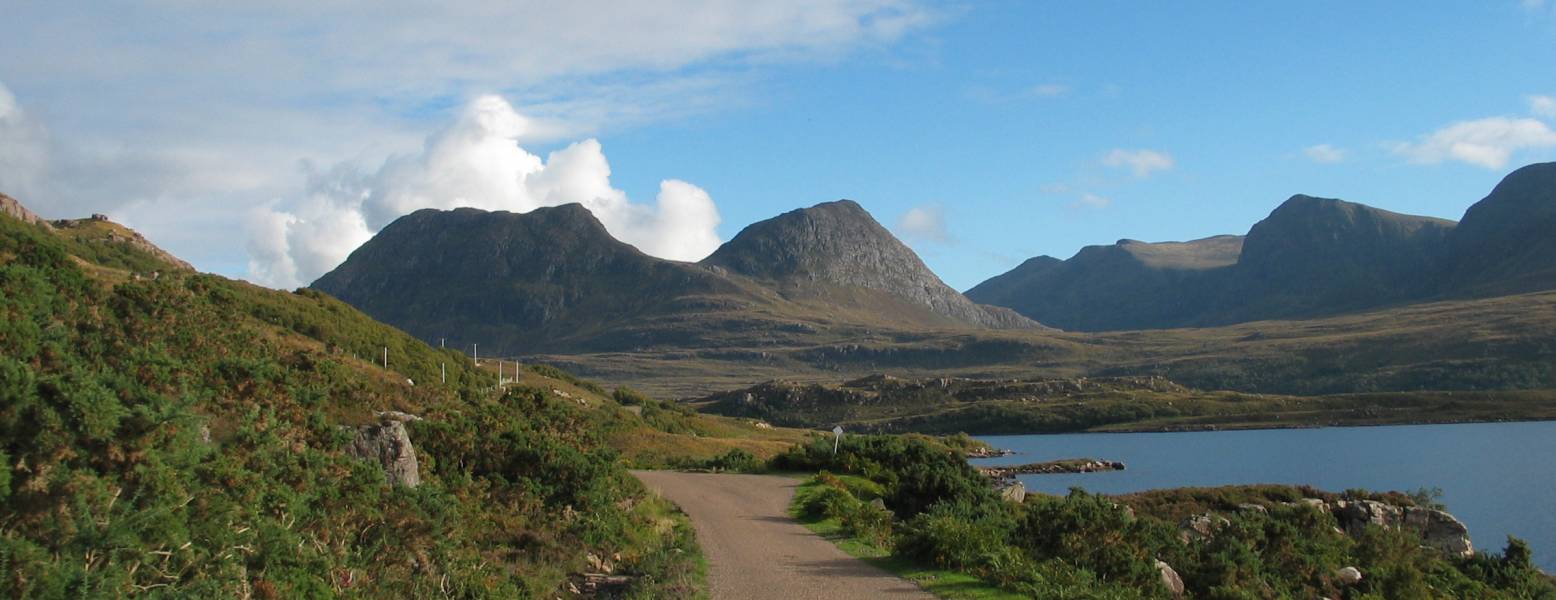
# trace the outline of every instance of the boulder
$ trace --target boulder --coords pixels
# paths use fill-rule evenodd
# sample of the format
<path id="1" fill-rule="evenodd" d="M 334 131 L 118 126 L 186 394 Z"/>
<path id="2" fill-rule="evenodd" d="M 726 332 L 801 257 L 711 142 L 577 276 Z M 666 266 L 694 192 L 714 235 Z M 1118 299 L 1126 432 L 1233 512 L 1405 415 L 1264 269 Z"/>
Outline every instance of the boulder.
<path id="1" fill-rule="evenodd" d="M 1444 511 L 1419 507 L 1408 507 L 1403 509 L 1403 527 L 1420 532 L 1424 545 L 1435 548 L 1451 555 L 1466 557 L 1474 555 L 1474 549 L 1466 526 L 1452 515 Z"/>
<path id="2" fill-rule="evenodd" d="M 1185 593 L 1185 586 L 1183 581 L 1179 575 L 1168 563 L 1157 559 L 1154 564 L 1159 573 L 1161 582 L 1170 592 L 1174 598 L 1182 598 Z"/>
<path id="3" fill-rule="evenodd" d="M 1011 502 L 1019 504 L 1025 501 L 1026 491 L 1024 484 L 1019 481 L 1012 481 L 1006 485 L 1001 486 L 998 491 L 1002 499 Z"/>
<path id="4" fill-rule="evenodd" d="M 414 488 L 420 483 L 419 469 L 414 449 L 404 423 L 421 418 L 405 413 L 387 412 L 378 414 L 379 423 L 354 428 L 355 436 L 348 448 L 348 454 L 363 460 L 376 461 L 383 469 L 389 482 L 394 485 Z"/>
<path id="5" fill-rule="evenodd" d="M 1339 569 L 1335 573 L 1335 578 L 1344 585 L 1348 586 L 1352 586 L 1360 583 L 1363 578 L 1362 573 L 1355 567 L 1349 566 Z"/>

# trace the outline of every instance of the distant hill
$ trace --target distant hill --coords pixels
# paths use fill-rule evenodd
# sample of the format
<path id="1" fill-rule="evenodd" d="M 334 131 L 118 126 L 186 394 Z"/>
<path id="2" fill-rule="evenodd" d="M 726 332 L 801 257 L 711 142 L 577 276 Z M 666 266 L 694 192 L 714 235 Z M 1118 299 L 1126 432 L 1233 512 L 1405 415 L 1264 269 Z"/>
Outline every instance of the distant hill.
<path id="1" fill-rule="evenodd" d="M 1242 237 L 1220 236 L 1191 242 L 1150 244 L 1126 240 L 1109 247 L 1087 247 L 1066 262 L 1042 256 L 968 290 L 972 300 L 1007 307 L 1050 326 L 1079 331 L 1098 331 L 1213 326 L 1267 319 L 1290 319 L 1342 314 L 1363 309 L 1443 298 L 1483 297 L 1556 288 L 1556 181 L 1556 163 L 1531 165 L 1508 176 L 1488 197 L 1468 209 L 1464 225 L 1433 218 L 1399 214 L 1351 202 L 1300 195 L 1291 197 Z"/>
<path id="2" fill-rule="evenodd" d="M 914 254 L 854 202 L 840 201 L 795 211 L 750 226 L 699 264 L 657 259 L 611 237 L 597 219 L 579 204 L 540 209 L 525 214 L 459 209 L 451 211 L 422 210 L 398 219 L 312 285 L 425 340 L 480 345 L 494 353 L 633 350 L 669 346 L 712 348 L 780 340 L 832 340 L 871 331 L 1040 327 L 1007 309 L 976 305 L 940 281 Z"/>

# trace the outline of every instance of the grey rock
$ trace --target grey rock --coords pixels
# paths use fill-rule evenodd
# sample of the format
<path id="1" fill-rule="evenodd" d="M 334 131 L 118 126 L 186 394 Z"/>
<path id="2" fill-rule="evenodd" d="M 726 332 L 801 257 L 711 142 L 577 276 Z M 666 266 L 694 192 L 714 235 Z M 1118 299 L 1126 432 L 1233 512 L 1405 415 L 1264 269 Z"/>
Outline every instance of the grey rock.
<path id="1" fill-rule="evenodd" d="M 1342 501 L 1332 503 L 1332 511 L 1343 530 L 1352 536 L 1359 535 L 1367 526 L 1373 526 L 1414 531 L 1421 536 L 1424 545 L 1454 556 L 1470 556 L 1475 552 L 1466 526 L 1452 515 L 1444 511 L 1421 507 L 1400 507 L 1381 502 L 1368 500 Z"/>
<path id="2" fill-rule="evenodd" d="M 1009 483 L 998 488 L 998 491 L 1002 499 L 1011 502 L 1019 504 L 1023 502 L 1026 496 L 1026 489 L 1023 483 L 1019 481 L 1012 481 Z"/>
<path id="3" fill-rule="evenodd" d="M 1185 593 L 1185 586 L 1183 581 L 1179 575 L 1168 563 L 1157 559 L 1154 564 L 1159 573 L 1163 586 L 1167 588 L 1174 598 L 1182 598 Z"/>
<path id="4" fill-rule="evenodd" d="M 1444 511 L 1419 507 L 1408 507 L 1403 510 L 1403 527 L 1420 533 L 1426 546 L 1432 547 L 1451 555 L 1466 557 L 1474 555 L 1474 549 L 1466 526 L 1452 515 Z"/>
<path id="5" fill-rule="evenodd" d="M 414 448 L 404 423 L 408 421 L 421 419 L 412 415 L 394 412 L 381 414 L 379 423 L 354 428 L 356 433 L 348 449 L 348 453 L 357 458 L 376 462 L 382 467 L 390 484 L 414 488 L 420 484 L 419 469 Z"/>
<path id="6" fill-rule="evenodd" d="M 1335 514 L 1343 529 L 1350 535 L 1358 535 L 1369 525 L 1387 528 L 1397 528 L 1401 522 L 1401 508 L 1383 502 L 1368 500 L 1357 501 L 1340 501 L 1336 503 Z"/>

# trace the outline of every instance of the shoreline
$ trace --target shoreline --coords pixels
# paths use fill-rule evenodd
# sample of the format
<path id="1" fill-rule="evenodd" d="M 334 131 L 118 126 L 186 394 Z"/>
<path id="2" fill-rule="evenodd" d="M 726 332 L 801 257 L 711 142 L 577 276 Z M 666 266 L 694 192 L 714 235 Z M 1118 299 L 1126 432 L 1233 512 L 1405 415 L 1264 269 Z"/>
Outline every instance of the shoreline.
<path id="1" fill-rule="evenodd" d="M 1484 419 L 1366 423 L 1295 424 L 1287 425 L 1259 424 L 1201 425 L 1150 427 L 1128 427 L 1116 429 L 1094 429 L 1021 433 L 966 433 L 976 438 L 1073 435 L 1079 434 L 1094 435 L 1154 433 L 1192 433 L 1215 432 L 1348 428 L 1429 426 L 1491 424 L 1556 422 L 1556 418 L 1507 418 L 1503 419 Z"/>

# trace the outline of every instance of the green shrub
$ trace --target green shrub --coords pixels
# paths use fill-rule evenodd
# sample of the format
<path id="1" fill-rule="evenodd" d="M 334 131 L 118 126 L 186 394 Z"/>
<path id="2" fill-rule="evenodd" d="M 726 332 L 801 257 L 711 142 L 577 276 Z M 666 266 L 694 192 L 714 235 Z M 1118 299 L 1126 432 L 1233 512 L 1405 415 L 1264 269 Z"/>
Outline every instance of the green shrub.
<path id="1" fill-rule="evenodd" d="M 1016 525 L 1011 508 L 1002 504 L 975 505 L 965 501 L 941 503 L 907 521 L 901 528 L 895 544 L 899 552 L 924 564 L 968 572 L 981 576 L 987 575 L 997 568 L 1014 568 L 1008 563 L 1022 556 L 1011 547 L 1011 537 Z"/>

